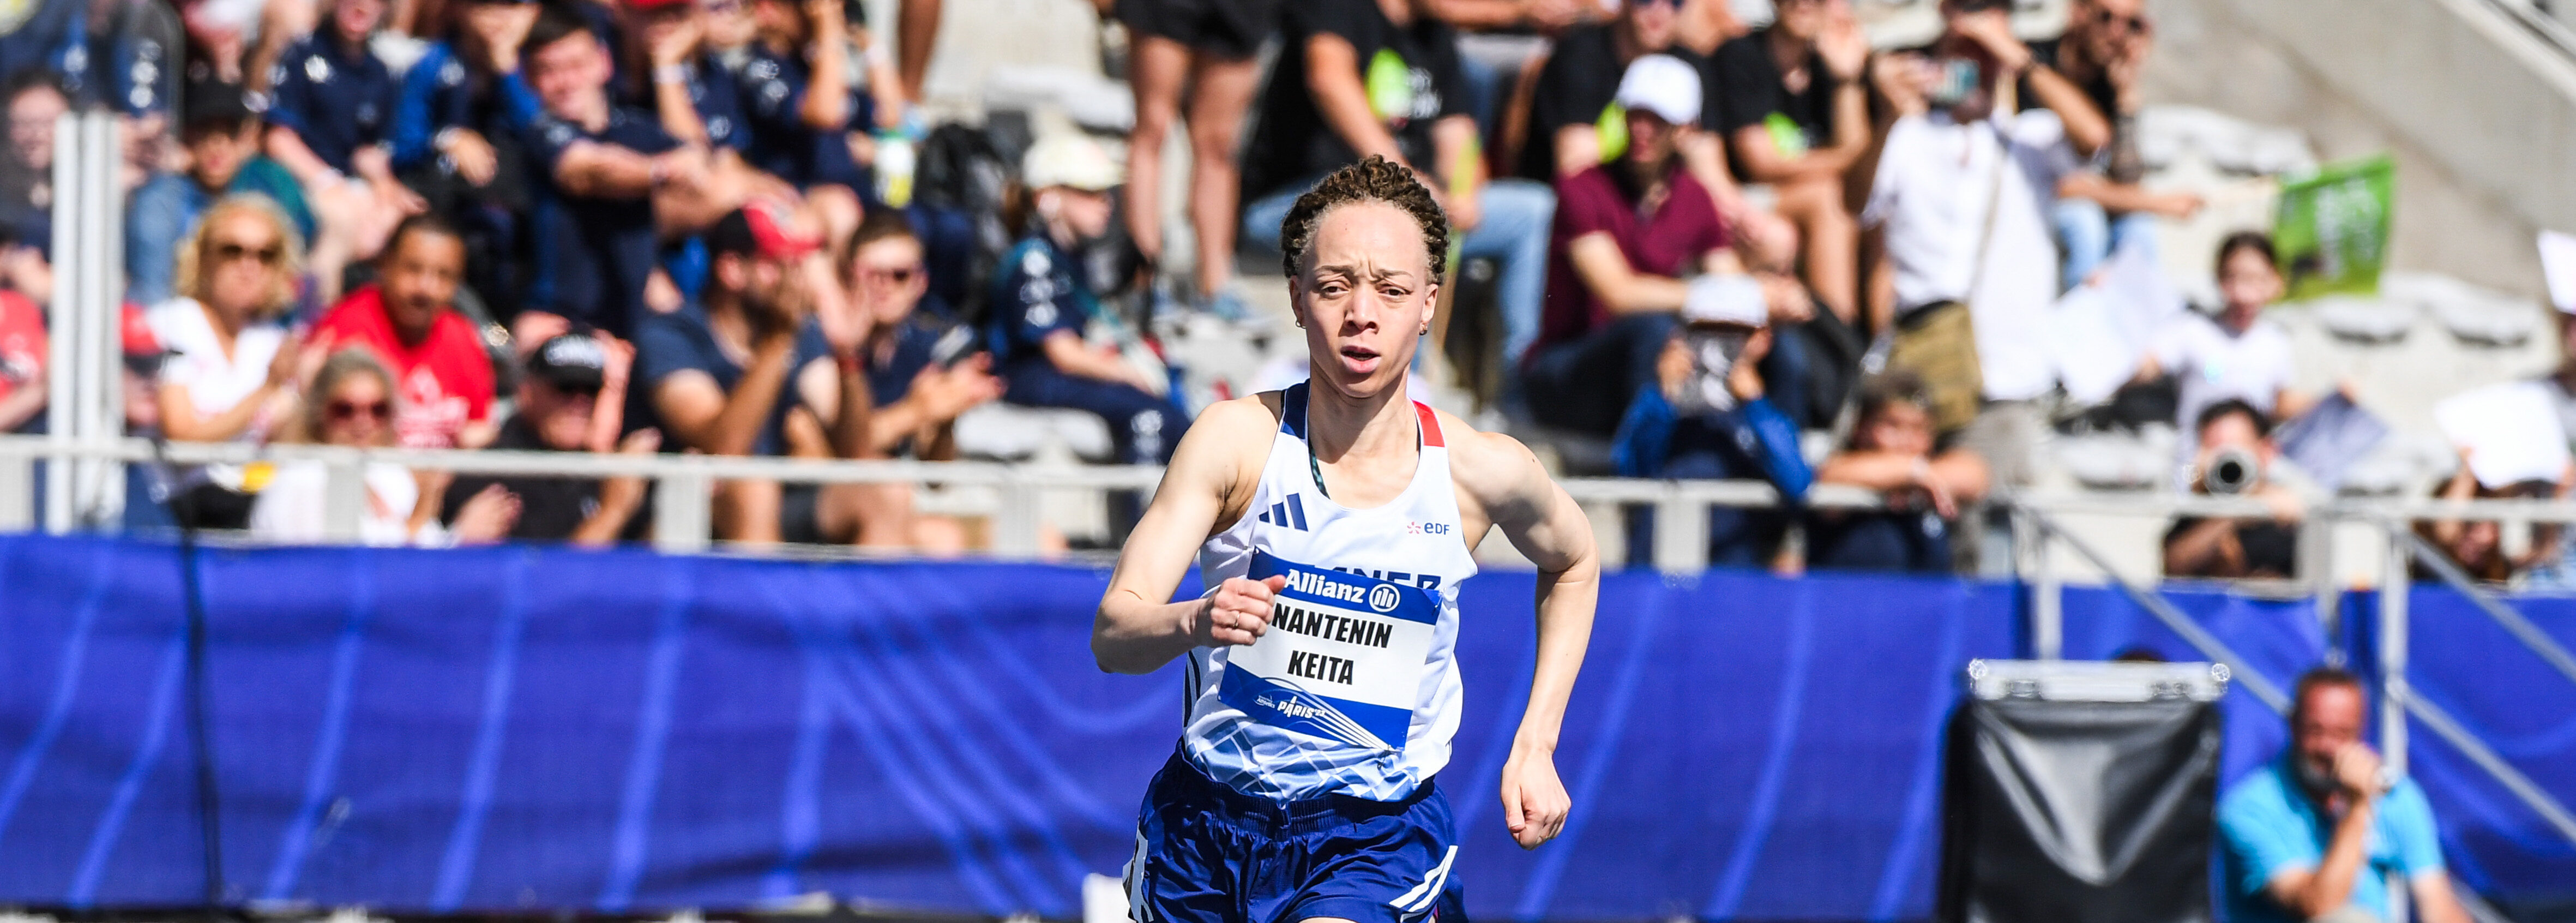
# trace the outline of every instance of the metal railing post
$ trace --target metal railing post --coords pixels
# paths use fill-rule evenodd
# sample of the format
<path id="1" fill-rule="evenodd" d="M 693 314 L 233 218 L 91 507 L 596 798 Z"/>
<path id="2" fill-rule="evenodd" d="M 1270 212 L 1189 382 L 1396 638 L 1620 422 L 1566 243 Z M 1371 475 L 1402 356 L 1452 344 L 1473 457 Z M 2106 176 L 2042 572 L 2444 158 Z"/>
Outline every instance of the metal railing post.
<path id="1" fill-rule="evenodd" d="M 1001 503 L 993 519 L 992 549 L 996 557 L 1019 559 L 1035 558 L 1039 552 L 1041 490 L 1027 483 L 1016 481 L 1001 487 Z"/>
<path id="2" fill-rule="evenodd" d="M 656 480 L 653 486 L 656 513 L 653 525 L 653 542 L 656 549 L 668 553 L 689 553 L 702 551 L 711 545 L 711 481 L 703 471 L 688 470 L 667 474 Z"/>
<path id="3" fill-rule="evenodd" d="M 2030 622 L 2033 656 L 2040 660 L 2061 660 L 2063 645 L 2063 579 L 2055 565 L 2049 531 L 2038 524 L 2037 513 L 2019 501 L 2011 501 L 2006 507 L 2011 533 L 2015 577 L 2028 581 L 2030 597 Z"/>
<path id="4" fill-rule="evenodd" d="M 357 452 L 341 452 L 326 463 L 323 518 L 323 533 L 327 541 L 338 543 L 356 543 L 360 541 L 368 493 L 366 483 L 366 464 Z"/>
<path id="5" fill-rule="evenodd" d="M 1706 547 L 1708 523 L 1706 505 L 1689 501 L 1680 482 L 1666 482 L 1662 498 L 1655 502 L 1656 519 L 1653 531 L 1653 558 L 1659 571 L 1669 574 L 1689 574 L 1705 569 L 1708 560 Z"/>
<path id="6" fill-rule="evenodd" d="M 2299 565 L 2304 581 L 2311 586 L 2313 611 L 2326 642 L 2324 655 L 2329 665 L 2343 666 L 2346 658 L 2336 642 L 2340 635 L 2341 601 L 2335 576 L 2334 535 L 2338 522 L 2330 510 L 2320 510 L 2304 520 L 2299 533 Z"/>
<path id="7" fill-rule="evenodd" d="M 2403 776 L 2407 769 L 2407 745 L 2406 706 L 2409 694 L 2406 672 L 2408 655 L 2409 605 L 2411 585 L 2409 544 L 2405 541 L 2406 522 L 2402 519 L 2385 521 L 2389 539 L 2380 591 L 2377 648 L 2381 686 L 2379 707 L 2380 747 L 2385 767 L 2393 774 Z"/>
<path id="8" fill-rule="evenodd" d="M 34 505 L 34 460 L 28 456 L 0 456 L 0 533 L 28 532 L 34 525 L 36 512 Z"/>
<path id="9" fill-rule="evenodd" d="M 48 435 L 57 451 L 48 456 L 44 471 L 45 501 L 41 519 L 48 533 L 64 534 L 72 530 L 75 505 L 74 454 L 69 450 L 85 427 L 79 420 L 80 373 L 86 363 L 79 347 L 85 275 L 74 269 L 80 257 L 79 233 L 85 211 L 79 204 L 83 157 L 80 113 L 66 112 L 56 120 L 51 185 L 59 199 L 51 210 L 51 236 L 57 281 L 50 296 L 48 327 L 53 333 L 48 342 Z"/>

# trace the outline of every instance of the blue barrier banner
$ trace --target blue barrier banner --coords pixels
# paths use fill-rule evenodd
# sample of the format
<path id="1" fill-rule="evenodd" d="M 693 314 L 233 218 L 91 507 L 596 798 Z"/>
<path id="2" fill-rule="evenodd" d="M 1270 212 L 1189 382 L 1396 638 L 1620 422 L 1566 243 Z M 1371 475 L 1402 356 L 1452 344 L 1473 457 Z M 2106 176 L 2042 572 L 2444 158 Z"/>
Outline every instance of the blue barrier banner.
<path id="1" fill-rule="evenodd" d="M 1184 707 L 1176 669 L 1145 678 L 1102 675 L 1089 660 L 1088 630 L 1105 571 L 1003 564 L 813 564 L 510 547 L 460 550 L 206 550 L 200 569 L 210 631 L 211 719 L 231 898 L 420 910 L 745 907 L 819 891 L 906 907 L 1075 916 L 1084 873 L 1116 874 L 1130 850 L 1142 787 L 1172 748 Z M 1447 785 L 1463 832 L 1460 868 L 1474 916 L 1596 919 L 1665 916 L 1885 919 L 1927 914 L 1937 845 L 1937 732 L 1966 658 L 2011 654 L 2011 588 L 1951 581 L 1712 574 L 1688 584 L 1632 573 L 1607 578 L 1591 655 L 1556 756 L 1578 808 L 1557 844 L 1523 853 L 1503 829 L 1497 792 L 1534 656 L 1530 575 L 1501 573 L 1468 584 L 1461 657 L 1470 697 Z M 0 902 L 76 906 L 188 904 L 201 889 L 184 684 L 181 573 L 174 548 L 137 542 L 0 537 L 0 760 Z"/>
<path id="2" fill-rule="evenodd" d="M 2563 805 L 2576 807 L 2576 683 L 2524 646 L 2470 600 L 2445 587 L 2416 587 L 2409 597 L 2409 680 L 2415 693 L 2443 710 Z M 2576 845 L 2420 721 L 2410 722 L 2410 774 L 2425 788 L 2439 823 L 2446 861 L 2470 885 L 2526 903 L 2576 903 Z M 2563 647 L 2576 648 L 2576 598 L 2528 595 L 2504 601 Z M 2347 608 L 2356 646 L 2355 665 L 2376 678 L 2378 597 L 2354 593 Z"/>
<path id="3" fill-rule="evenodd" d="M 204 550 L 197 567 L 209 625 L 210 714 L 230 898 L 433 912 L 754 907 L 819 892 L 891 907 L 1076 917 L 1083 874 L 1117 874 L 1130 851 L 1142 787 L 1171 751 L 1184 708 L 1177 668 L 1144 678 L 1104 675 L 1092 664 L 1087 640 L 1105 569 L 993 563 L 811 563 L 500 546 L 449 551 L 345 549 Z M 1929 915 L 1939 835 L 1939 734 L 1968 658 L 2014 656 L 2021 641 L 2019 587 L 1948 579 L 1715 572 L 1684 581 L 1635 572 L 1605 576 L 1596 631 L 1555 758 L 1577 807 L 1558 842 L 1525 853 L 1505 833 L 1497 792 L 1534 658 L 1531 575 L 1500 571 L 1465 584 L 1459 657 L 1469 693 L 1452 763 L 1439 779 L 1455 804 L 1469 915 L 1495 919 L 1918 919 Z M 193 904 L 202 890 L 179 556 L 171 546 L 120 541 L 0 536 L 0 904 L 85 907 Z M 2464 680 L 2427 692 L 2499 736 L 2544 784 L 2563 787 L 2576 767 L 2566 724 L 2567 687 L 2492 694 L 2442 658 L 2495 656 L 2428 636 L 2438 603 L 2418 602 L 2418 685 L 2437 668 Z M 2417 748 L 2452 853 L 2505 888 L 2569 869 L 2524 811 Z M 2281 683 L 2315 660 L 2323 642 L 2305 605 L 2183 593 L 2178 603 Z M 2191 659 L 2153 620 L 2103 591 L 2069 591 L 2068 654 L 2103 657 L 2135 644 Z M 2236 773 L 2279 747 L 2280 722 L 2231 702 L 2228 765 Z"/>

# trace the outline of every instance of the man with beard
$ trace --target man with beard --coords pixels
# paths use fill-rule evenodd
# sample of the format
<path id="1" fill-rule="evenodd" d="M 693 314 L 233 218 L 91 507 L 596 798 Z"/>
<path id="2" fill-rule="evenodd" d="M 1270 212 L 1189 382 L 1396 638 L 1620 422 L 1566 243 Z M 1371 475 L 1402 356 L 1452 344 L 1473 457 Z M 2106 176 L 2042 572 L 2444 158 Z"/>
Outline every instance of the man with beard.
<path id="1" fill-rule="evenodd" d="M 2362 923 L 2392 919 L 2388 876 L 2401 873 L 2409 887 L 2416 912 L 2427 923 L 2467 923 L 2469 918 L 2452 893 L 2430 808 L 2421 789 L 2411 779 L 2387 777 L 2377 754 L 2360 739 L 2368 717 L 2364 690 L 2354 673 L 2323 666 L 2300 677 L 2291 714 L 2291 747 L 2281 756 L 2234 785 L 2223 795 L 2219 809 L 2227 918 L 2244 923 L 2303 920 Z"/>

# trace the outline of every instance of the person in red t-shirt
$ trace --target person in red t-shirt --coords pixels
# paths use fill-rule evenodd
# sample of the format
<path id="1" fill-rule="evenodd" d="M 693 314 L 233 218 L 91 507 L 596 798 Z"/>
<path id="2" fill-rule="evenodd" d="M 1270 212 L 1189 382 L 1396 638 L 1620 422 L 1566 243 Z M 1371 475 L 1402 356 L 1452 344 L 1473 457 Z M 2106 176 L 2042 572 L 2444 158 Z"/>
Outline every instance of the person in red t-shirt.
<path id="1" fill-rule="evenodd" d="M 312 337 L 331 351 L 356 345 L 376 353 L 396 376 L 400 408 L 395 424 L 400 446 L 410 448 L 478 448 L 490 442 L 498 431 L 489 414 L 495 387 L 491 362 L 472 324 L 451 307 L 465 264 L 465 245 L 454 227 L 432 214 L 408 217 L 397 227 L 378 261 L 380 282 L 359 289 L 334 306 L 315 327 Z"/>
<path id="2" fill-rule="evenodd" d="M 47 374 L 48 342 L 43 311 L 35 302 L 15 291 L 0 290 L 0 433 L 17 431 L 43 412 L 47 405 Z"/>

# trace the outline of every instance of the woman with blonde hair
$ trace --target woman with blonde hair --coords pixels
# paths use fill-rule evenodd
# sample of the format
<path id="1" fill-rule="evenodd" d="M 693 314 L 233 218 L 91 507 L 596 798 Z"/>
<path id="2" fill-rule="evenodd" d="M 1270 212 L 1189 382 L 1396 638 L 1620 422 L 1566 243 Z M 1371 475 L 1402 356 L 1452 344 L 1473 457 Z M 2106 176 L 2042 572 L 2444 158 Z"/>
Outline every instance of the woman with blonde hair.
<path id="1" fill-rule="evenodd" d="M 298 339 L 277 321 L 296 298 L 304 244 L 284 210 L 263 195 L 236 194 L 218 200 L 206 210 L 192 235 L 180 246 L 174 278 L 180 295 L 150 309 L 146 321 L 169 354 L 161 368 L 156 401 L 165 434 L 173 440 L 199 442 L 260 442 L 295 410 Z M 245 524 L 256 483 L 246 483 L 240 466 L 211 466 L 189 474 L 173 500 L 173 511 L 182 523 L 204 528 L 240 528 Z"/>
<path id="2" fill-rule="evenodd" d="M 372 546 L 434 546 L 495 541 L 506 535 L 518 515 L 519 501 L 497 485 L 490 486 L 463 505 L 451 530 L 439 526 L 436 517 L 447 478 L 442 474 L 417 474 L 397 464 L 371 461 L 364 466 L 365 504 L 359 518 L 358 541 Z M 332 353 L 316 372 L 309 399 L 293 421 L 287 437 L 290 441 L 357 448 L 384 448 L 394 445 L 395 390 L 392 376 L 372 354 L 356 347 Z M 251 534 L 264 540 L 285 543 L 314 543 L 327 538 L 328 466 L 315 461 L 282 464 L 258 498 L 249 520 Z"/>

